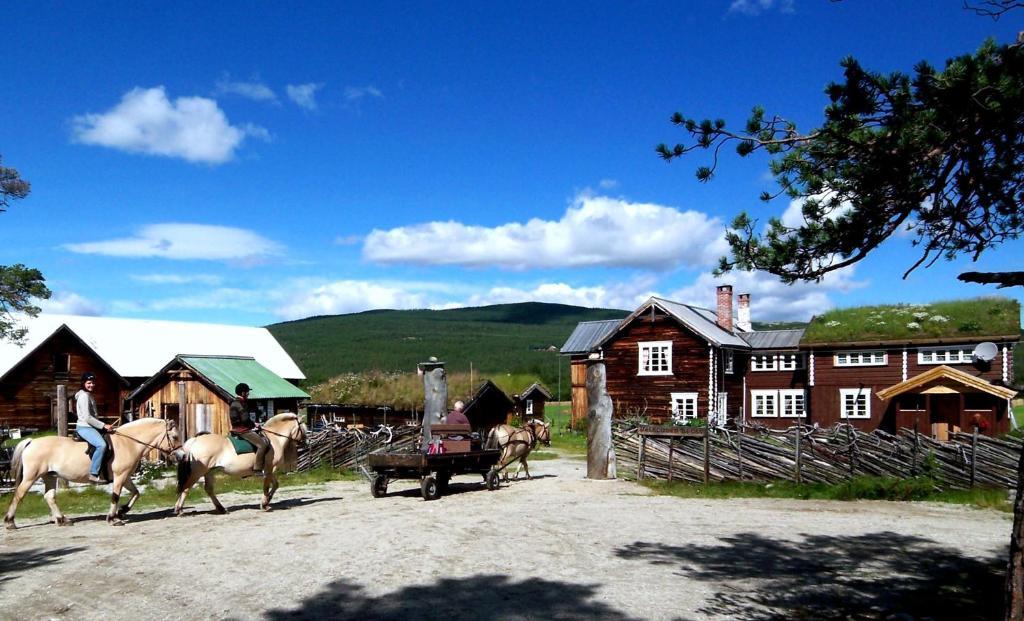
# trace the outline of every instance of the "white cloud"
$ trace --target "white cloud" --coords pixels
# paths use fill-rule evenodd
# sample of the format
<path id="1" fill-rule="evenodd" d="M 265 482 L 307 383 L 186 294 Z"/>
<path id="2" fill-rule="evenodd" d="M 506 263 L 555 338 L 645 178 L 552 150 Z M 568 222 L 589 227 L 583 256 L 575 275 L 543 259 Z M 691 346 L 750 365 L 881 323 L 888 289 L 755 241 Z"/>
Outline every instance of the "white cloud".
<path id="1" fill-rule="evenodd" d="M 269 257 L 283 254 L 284 250 L 280 244 L 249 230 L 223 226 L 181 223 L 167 223 L 144 226 L 132 237 L 102 241 L 67 244 L 62 248 L 78 253 L 120 257 L 157 258 L 180 260 L 217 260 L 250 263 Z"/>
<path id="2" fill-rule="evenodd" d="M 276 314 L 284 319 L 297 319 L 312 316 L 350 313 L 373 309 L 402 309 L 425 308 L 429 306 L 425 292 L 414 290 L 416 285 L 397 283 L 350 280 L 340 280 L 317 286 L 303 293 L 289 298 L 289 303 L 274 310 Z"/>
<path id="3" fill-rule="evenodd" d="M 171 103 L 163 86 L 148 89 L 136 88 L 125 94 L 117 105 L 102 114 L 86 114 L 72 118 L 74 139 L 80 143 L 109 147 L 129 152 L 181 158 L 191 162 L 218 164 L 232 159 L 236 150 L 247 136 L 261 138 L 269 136 L 265 129 L 251 125 L 240 127 L 232 126 L 215 100 L 199 97 L 179 97 Z"/>
<path id="4" fill-rule="evenodd" d="M 140 275 L 131 275 L 130 278 L 134 281 L 149 284 L 166 285 L 201 284 L 213 286 L 217 286 L 223 282 L 223 278 L 217 275 L 205 274 L 142 274 Z"/>
<path id="5" fill-rule="evenodd" d="M 384 98 L 383 93 L 376 87 L 372 85 L 362 86 L 364 87 L 348 86 L 345 89 L 344 95 L 346 100 L 352 102 L 360 100 L 368 97 L 372 97 L 380 99 Z"/>
<path id="6" fill-rule="evenodd" d="M 729 10 L 730 13 L 739 13 L 750 16 L 756 16 L 771 9 L 776 8 L 782 13 L 794 13 L 795 9 L 794 0 L 733 0 L 730 5 Z"/>
<path id="7" fill-rule="evenodd" d="M 161 312 L 171 310 L 193 310 L 197 309 L 216 310 L 235 310 L 250 311 L 262 304 L 266 303 L 266 292 L 233 288 L 218 288 L 183 296 L 174 296 L 145 301 L 118 300 L 111 304 L 115 312 L 137 313 L 152 312 Z"/>
<path id="8" fill-rule="evenodd" d="M 370 232 L 363 247 L 363 258 L 380 263 L 410 263 L 434 265 L 495 266 L 515 269 L 596 266 L 643 268 L 664 271 L 681 265 L 704 266 L 712 264 L 728 250 L 720 220 L 695 211 L 683 211 L 655 204 L 631 203 L 621 199 L 580 194 L 558 222 L 533 219 L 525 223 L 510 223 L 491 228 L 453 222 L 436 222 Z"/>
<path id="9" fill-rule="evenodd" d="M 345 236 L 336 236 L 334 243 L 338 245 L 344 246 L 355 245 L 359 243 L 363 240 L 363 236 L 359 235 L 349 235 Z"/>
<path id="10" fill-rule="evenodd" d="M 619 185 L 618 181 L 614 179 L 610 179 L 606 178 L 599 181 L 599 188 L 606 190 L 614 189 Z"/>
<path id="11" fill-rule="evenodd" d="M 76 293 L 63 291 L 57 291 L 48 300 L 39 300 L 37 304 L 44 313 L 77 315 L 98 316 L 103 314 L 101 305 Z"/>
<path id="12" fill-rule="evenodd" d="M 299 85 L 286 85 L 286 92 L 289 98 L 297 105 L 307 110 L 316 110 L 318 106 L 316 99 L 316 92 L 323 87 L 323 83 L 308 83 Z"/>
<path id="13" fill-rule="evenodd" d="M 276 93 L 267 85 L 257 80 L 249 81 L 240 81 L 232 80 L 226 75 L 217 82 L 215 90 L 215 95 L 221 95 L 228 94 L 241 96 L 256 101 L 262 101 L 274 103 L 278 102 Z"/>
<path id="14" fill-rule="evenodd" d="M 774 276 L 763 272 L 733 272 L 717 278 L 709 272 L 701 274 L 692 284 L 668 293 L 665 297 L 672 300 L 713 309 L 716 304 L 716 289 L 718 285 L 731 284 L 734 294 L 751 293 L 751 313 L 753 321 L 805 321 L 834 307 L 830 295 L 845 293 L 868 284 L 854 279 L 854 265 L 825 275 L 821 282 L 799 282 L 788 286 Z"/>

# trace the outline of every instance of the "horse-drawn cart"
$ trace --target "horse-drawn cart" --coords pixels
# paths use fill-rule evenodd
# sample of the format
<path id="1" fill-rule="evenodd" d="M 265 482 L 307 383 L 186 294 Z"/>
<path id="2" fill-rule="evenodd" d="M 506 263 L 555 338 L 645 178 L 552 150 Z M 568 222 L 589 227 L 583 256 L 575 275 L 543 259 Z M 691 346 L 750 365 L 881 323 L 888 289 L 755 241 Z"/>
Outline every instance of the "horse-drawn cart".
<path id="1" fill-rule="evenodd" d="M 389 482 L 398 479 L 419 479 L 422 497 L 426 500 L 434 500 L 446 492 L 450 479 L 454 476 L 462 474 L 478 474 L 483 476 L 487 489 L 493 490 L 498 488 L 498 471 L 496 467 L 502 451 L 479 448 L 479 440 L 471 440 L 468 426 L 444 425 L 435 425 L 431 430 L 436 452 L 428 453 L 418 450 L 407 452 L 395 452 L 384 449 L 367 455 L 367 465 L 371 473 L 371 494 L 376 498 L 385 496 Z M 450 439 L 461 437 L 467 439 Z"/>

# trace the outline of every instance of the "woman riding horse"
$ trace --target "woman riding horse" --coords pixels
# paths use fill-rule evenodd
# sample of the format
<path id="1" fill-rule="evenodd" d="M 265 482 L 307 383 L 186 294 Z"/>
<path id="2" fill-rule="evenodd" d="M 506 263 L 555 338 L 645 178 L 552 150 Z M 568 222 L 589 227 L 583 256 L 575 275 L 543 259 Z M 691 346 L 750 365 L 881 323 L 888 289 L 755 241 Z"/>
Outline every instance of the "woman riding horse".
<path id="1" fill-rule="evenodd" d="M 44 478 L 44 497 L 51 511 L 53 521 L 60 526 L 70 525 L 72 521 L 60 510 L 55 499 L 58 478 L 73 482 L 90 483 L 91 461 L 86 452 L 86 444 L 67 437 L 50 436 L 24 439 L 16 447 L 12 457 L 11 470 L 15 480 L 15 491 L 4 520 L 7 529 L 15 529 L 15 514 L 20 501 L 39 478 Z M 144 418 L 123 425 L 110 433 L 114 453 L 111 464 L 113 479 L 111 490 L 111 505 L 106 520 L 113 525 L 122 525 L 122 519 L 139 497 L 139 492 L 130 478 L 147 452 L 156 450 L 169 455 L 178 448 L 179 435 L 174 421 L 155 418 Z M 127 488 L 132 495 L 126 505 L 118 507 L 122 488 Z"/>

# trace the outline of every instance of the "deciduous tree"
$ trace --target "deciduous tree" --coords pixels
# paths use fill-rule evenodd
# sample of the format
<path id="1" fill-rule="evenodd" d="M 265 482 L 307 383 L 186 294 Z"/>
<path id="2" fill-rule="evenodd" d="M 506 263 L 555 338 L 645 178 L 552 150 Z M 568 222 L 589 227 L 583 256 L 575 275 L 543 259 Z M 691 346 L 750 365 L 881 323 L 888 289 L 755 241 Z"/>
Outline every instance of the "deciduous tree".
<path id="1" fill-rule="evenodd" d="M 51 293 L 45 285 L 45 279 L 39 270 L 21 264 L 9 265 L 0 265 L 0 341 L 8 340 L 18 342 L 24 338 L 25 329 L 18 326 L 14 315 L 19 312 L 35 317 L 41 310 L 34 304 L 35 300 L 49 298 Z M 12 201 L 25 198 L 30 193 L 30 183 L 22 178 L 16 169 L 3 166 L 0 157 L 0 212 L 7 211 Z"/>

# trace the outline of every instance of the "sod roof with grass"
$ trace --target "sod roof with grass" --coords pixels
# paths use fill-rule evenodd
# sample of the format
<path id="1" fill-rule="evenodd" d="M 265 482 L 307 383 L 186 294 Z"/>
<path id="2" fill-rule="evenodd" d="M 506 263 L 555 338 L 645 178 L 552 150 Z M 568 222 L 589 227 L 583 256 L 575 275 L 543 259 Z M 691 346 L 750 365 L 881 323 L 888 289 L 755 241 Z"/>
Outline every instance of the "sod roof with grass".
<path id="1" fill-rule="evenodd" d="M 972 299 L 944 301 L 925 304 L 905 304 L 869 306 L 833 310 L 812 319 L 805 332 L 801 344 L 889 342 L 942 341 L 959 342 L 984 338 L 1007 337 L 1020 338 L 1020 304 L 1016 300 L 1000 297 L 984 297 Z"/>

